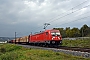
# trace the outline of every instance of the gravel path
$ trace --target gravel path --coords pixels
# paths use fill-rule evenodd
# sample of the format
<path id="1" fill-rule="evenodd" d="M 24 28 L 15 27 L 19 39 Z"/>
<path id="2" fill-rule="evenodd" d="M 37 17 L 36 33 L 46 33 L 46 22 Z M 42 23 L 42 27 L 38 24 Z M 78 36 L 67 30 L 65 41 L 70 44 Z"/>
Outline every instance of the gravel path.
<path id="1" fill-rule="evenodd" d="M 76 56 L 81 56 L 86 58 L 90 58 L 90 53 L 88 52 L 75 51 L 62 49 L 52 48 L 40 47 L 27 45 L 21 45 L 17 44 L 20 46 L 22 46 L 28 48 L 41 49 L 47 50 L 51 50 L 57 52 L 62 52 L 66 54 L 70 54 Z"/>

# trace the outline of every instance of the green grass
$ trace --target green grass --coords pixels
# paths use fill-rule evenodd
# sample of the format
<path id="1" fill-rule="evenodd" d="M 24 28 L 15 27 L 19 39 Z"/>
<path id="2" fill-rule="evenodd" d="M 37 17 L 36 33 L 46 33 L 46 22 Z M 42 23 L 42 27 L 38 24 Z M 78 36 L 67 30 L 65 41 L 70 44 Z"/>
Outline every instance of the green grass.
<path id="1" fill-rule="evenodd" d="M 90 48 L 90 39 L 86 39 L 82 40 L 65 40 L 61 41 L 63 42 L 62 46 L 66 46 L 73 47 L 79 47 Z"/>
<path id="2" fill-rule="evenodd" d="M 26 48 L 19 46 L 17 46 L 13 44 L 0 44 L 0 60 L 90 60 L 90 58 L 85 58 L 73 56 L 71 55 L 58 52 L 54 52 L 50 50 L 46 50 L 36 49 Z"/>

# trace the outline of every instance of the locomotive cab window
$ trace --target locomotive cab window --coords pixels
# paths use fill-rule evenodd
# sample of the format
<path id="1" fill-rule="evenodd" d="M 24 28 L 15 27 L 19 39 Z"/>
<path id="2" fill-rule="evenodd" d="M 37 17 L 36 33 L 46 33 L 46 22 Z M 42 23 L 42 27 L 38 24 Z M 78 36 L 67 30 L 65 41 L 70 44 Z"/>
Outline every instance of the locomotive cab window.
<path id="1" fill-rule="evenodd" d="M 54 36 L 60 36 L 60 32 L 51 32 L 51 35 Z"/>

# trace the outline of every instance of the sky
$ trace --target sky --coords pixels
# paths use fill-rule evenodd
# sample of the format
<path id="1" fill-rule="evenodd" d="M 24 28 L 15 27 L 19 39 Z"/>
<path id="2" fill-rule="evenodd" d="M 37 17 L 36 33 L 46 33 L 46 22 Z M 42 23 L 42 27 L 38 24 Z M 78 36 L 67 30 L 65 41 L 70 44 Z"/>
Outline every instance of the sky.
<path id="1" fill-rule="evenodd" d="M 28 35 L 32 32 L 33 33 L 41 31 L 43 31 L 44 25 L 45 23 L 49 23 L 51 25 L 48 25 L 46 29 L 58 28 L 62 28 L 71 27 L 71 28 L 75 27 L 80 28 L 85 24 L 89 26 L 90 28 L 90 0 L 0 0 L 0 37 L 14 37 L 16 31 L 16 36 L 24 36 Z"/>

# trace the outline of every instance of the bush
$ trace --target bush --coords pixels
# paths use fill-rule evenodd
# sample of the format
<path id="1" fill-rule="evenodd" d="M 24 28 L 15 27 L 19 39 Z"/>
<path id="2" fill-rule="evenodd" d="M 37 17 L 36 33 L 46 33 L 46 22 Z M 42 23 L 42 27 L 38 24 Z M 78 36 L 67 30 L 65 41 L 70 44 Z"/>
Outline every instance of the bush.
<path id="1" fill-rule="evenodd" d="M 82 47 L 89 48 L 90 48 L 90 42 L 89 44 L 90 40 L 89 38 L 88 40 L 86 39 L 84 40 L 63 40 L 63 45 L 61 46 L 65 46 L 74 47 L 81 47 L 84 48 Z"/>
<path id="2" fill-rule="evenodd" d="M 0 48 L 0 53 L 5 53 L 6 51 L 7 50 L 3 47 Z"/>
<path id="3" fill-rule="evenodd" d="M 57 51 L 56 54 L 57 56 L 60 55 Z"/>
<path id="4" fill-rule="evenodd" d="M 18 55 L 15 53 L 11 52 L 11 53 L 4 54 L 0 56 L 0 59 L 3 60 L 14 60 L 18 59 Z"/>

